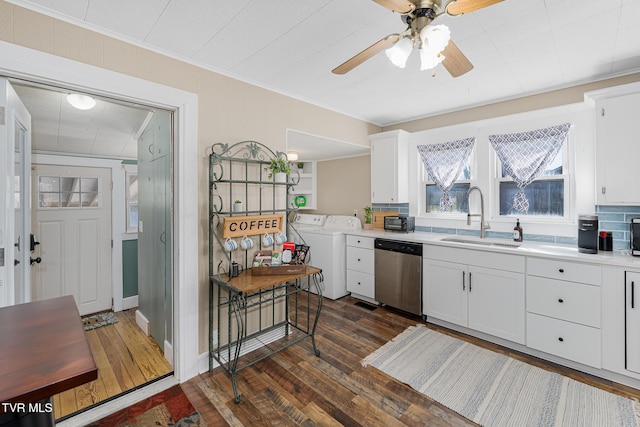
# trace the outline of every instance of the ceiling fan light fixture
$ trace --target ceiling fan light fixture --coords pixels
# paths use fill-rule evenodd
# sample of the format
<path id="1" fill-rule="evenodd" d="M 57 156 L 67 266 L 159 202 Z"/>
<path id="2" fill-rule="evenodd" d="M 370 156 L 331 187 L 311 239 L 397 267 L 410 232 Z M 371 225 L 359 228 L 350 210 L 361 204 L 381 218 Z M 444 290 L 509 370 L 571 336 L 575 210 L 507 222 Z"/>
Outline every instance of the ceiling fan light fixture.
<path id="1" fill-rule="evenodd" d="M 96 100 L 90 96 L 76 93 L 68 94 L 66 98 L 70 105 L 71 105 L 75 108 L 81 110 L 90 110 L 96 106 Z"/>
<path id="2" fill-rule="evenodd" d="M 446 25 L 427 25 L 420 33 L 421 45 L 420 49 L 421 65 L 420 70 L 427 70 L 432 69 L 442 62 L 445 58 L 442 52 L 448 44 L 450 39 L 450 31 Z"/>
<path id="3" fill-rule="evenodd" d="M 392 63 L 394 65 L 400 68 L 405 68 L 406 63 L 411 52 L 413 48 L 413 41 L 407 37 L 403 37 L 391 47 L 385 51 L 388 58 Z"/>

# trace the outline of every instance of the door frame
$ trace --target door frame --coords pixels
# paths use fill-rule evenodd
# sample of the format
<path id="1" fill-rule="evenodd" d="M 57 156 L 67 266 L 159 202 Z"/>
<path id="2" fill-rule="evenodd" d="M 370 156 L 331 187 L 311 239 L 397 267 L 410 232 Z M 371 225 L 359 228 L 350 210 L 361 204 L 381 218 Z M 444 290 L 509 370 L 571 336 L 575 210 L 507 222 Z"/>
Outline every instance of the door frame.
<path id="1" fill-rule="evenodd" d="M 192 308 L 199 306 L 198 295 L 198 240 L 192 236 L 198 236 L 198 189 L 197 169 L 192 166 L 198 163 L 198 98 L 197 94 L 38 51 L 9 43 L 0 40 L 0 57 L 4 58 L 0 66 L 0 73 L 7 77 L 13 77 L 77 90 L 167 109 L 174 110 L 173 179 L 173 204 L 174 268 L 173 272 L 174 306 L 174 377 L 182 383 L 198 374 L 199 344 L 199 311 Z"/>

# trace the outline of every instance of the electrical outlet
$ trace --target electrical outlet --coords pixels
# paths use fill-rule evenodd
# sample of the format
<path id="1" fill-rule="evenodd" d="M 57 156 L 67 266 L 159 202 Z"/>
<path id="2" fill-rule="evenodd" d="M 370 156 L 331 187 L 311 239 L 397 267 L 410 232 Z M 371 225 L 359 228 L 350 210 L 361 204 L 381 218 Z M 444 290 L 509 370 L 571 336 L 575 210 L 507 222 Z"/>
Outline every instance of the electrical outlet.
<path id="1" fill-rule="evenodd" d="M 358 210 L 356 209 L 354 209 L 353 214 L 355 216 L 359 215 L 358 214 Z"/>

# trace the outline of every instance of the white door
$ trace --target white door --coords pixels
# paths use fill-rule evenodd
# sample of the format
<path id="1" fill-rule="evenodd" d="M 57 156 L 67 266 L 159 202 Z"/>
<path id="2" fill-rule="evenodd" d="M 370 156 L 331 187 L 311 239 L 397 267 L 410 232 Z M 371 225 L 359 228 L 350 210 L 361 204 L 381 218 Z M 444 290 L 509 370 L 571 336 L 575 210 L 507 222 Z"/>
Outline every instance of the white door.
<path id="1" fill-rule="evenodd" d="M 34 197 L 34 231 L 40 244 L 36 250 L 42 261 L 32 272 L 32 290 L 34 299 L 41 300 L 66 295 L 73 295 L 81 315 L 112 309 L 111 240 L 111 169 L 68 166 L 34 164 L 33 189 Z"/>
<path id="2" fill-rule="evenodd" d="M 525 344 L 525 281 L 524 274 L 480 267 L 470 266 L 468 272 L 468 327 L 480 331 L 521 344 Z"/>
<path id="3" fill-rule="evenodd" d="M 468 284 L 467 269 L 467 265 L 428 259 L 423 259 L 423 283 L 424 281 L 423 308 L 424 312 L 428 317 L 432 317 L 467 327 L 467 290 Z"/>
<path id="4" fill-rule="evenodd" d="M 30 223 L 30 173 L 31 129 L 31 116 L 6 78 L 0 77 L 0 186 L 3 190 L 3 196 L 0 196 L 0 307 L 30 301 L 29 285 L 30 280 L 29 245 Z"/>

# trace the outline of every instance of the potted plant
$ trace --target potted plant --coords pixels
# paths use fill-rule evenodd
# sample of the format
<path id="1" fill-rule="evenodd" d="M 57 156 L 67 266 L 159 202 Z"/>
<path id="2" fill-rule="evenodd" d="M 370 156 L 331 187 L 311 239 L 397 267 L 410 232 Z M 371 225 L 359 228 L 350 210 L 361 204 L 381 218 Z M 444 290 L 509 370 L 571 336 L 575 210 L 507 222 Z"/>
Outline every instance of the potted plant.
<path id="1" fill-rule="evenodd" d="M 297 164 L 298 172 L 299 174 L 303 174 L 304 162 L 298 162 Z"/>
<path id="2" fill-rule="evenodd" d="M 290 165 L 285 158 L 281 157 L 277 157 L 272 159 L 269 166 L 264 169 L 269 171 L 268 179 L 274 178 L 275 182 L 281 183 L 286 182 L 287 176 L 291 173 L 291 169 Z"/>
<path id="3" fill-rule="evenodd" d="M 373 210 L 370 205 L 369 206 L 364 207 L 365 225 L 362 227 L 367 230 L 373 229 Z"/>
<path id="4" fill-rule="evenodd" d="M 235 200 L 233 206 L 233 212 L 242 212 L 243 210 L 243 205 L 241 200 Z"/>

